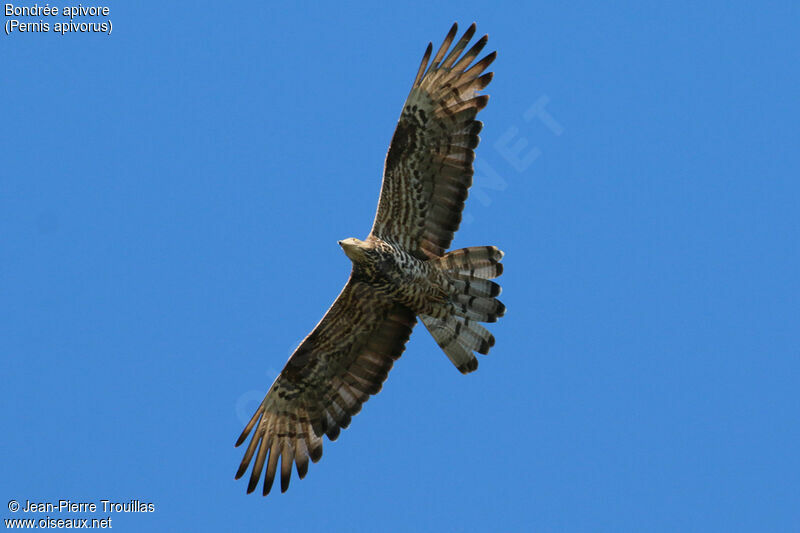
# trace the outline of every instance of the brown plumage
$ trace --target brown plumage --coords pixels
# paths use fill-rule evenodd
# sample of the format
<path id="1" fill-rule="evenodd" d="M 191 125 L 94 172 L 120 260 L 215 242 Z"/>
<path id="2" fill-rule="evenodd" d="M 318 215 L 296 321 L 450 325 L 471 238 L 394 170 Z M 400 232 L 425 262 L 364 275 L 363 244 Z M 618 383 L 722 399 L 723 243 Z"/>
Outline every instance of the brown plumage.
<path id="1" fill-rule="evenodd" d="M 493 322 L 505 312 L 505 306 L 496 299 L 501 287 L 490 280 L 502 274 L 502 252 L 493 246 L 461 249 L 445 254 L 460 223 L 463 206 L 472 182 L 474 153 L 482 123 L 474 119 L 489 97 L 476 94 L 490 82 L 492 74 L 483 72 L 495 58 L 494 51 L 470 67 L 489 39 L 486 35 L 464 53 L 476 30 L 473 23 L 450 51 L 458 28 L 455 23 L 431 62 L 432 44 L 428 45 L 387 153 L 380 199 L 372 230 L 366 240 L 348 239 L 339 242 L 354 265 L 349 281 L 321 321 L 296 349 L 239 438 L 236 447 L 253 434 L 235 478 L 241 478 L 253 463 L 247 491 L 254 491 L 264 470 L 263 495 L 270 491 L 280 463 L 281 492 L 288 489 L 293 463 L 301 480 L 307 473 L 309 459 L 316 463 L 322 455 L 322 435 L 334 441 L 370 396 L 379 392 L 395 360 L 400 358 L 418 315 L 442 349 L 463 374 L 478 368 L 474 352 L 486 354 L 496 340 L 479 322 Z"/>
<path id="2" fill-rule="evenodd" d="M 404 249 L 424 252 L 424 257 L 440 257 L 450 244 L 461 220 L 461 214 L 472 182 L 474 151 L 479 142 L 478 134 L 484 125 L 474 118 L 488 103 L 488 95 L 476 95 L 491 82 L 493 73 L 482 74 L 497 55 L 493 51 L 471 67 L 467 68 L 488 42 L 488 36 L 482 37 L 461 59 L 457 59 L 475 33 L 475 24 L 471 25 L 448 56 L 444 57 L 458 29 L 454 24 L 430 65 L 428 63 L 433 46 L 429 44 L 402 112 L 388 151 L 378 209 L 372 231 L 376 236 L 393 236 Z"/>

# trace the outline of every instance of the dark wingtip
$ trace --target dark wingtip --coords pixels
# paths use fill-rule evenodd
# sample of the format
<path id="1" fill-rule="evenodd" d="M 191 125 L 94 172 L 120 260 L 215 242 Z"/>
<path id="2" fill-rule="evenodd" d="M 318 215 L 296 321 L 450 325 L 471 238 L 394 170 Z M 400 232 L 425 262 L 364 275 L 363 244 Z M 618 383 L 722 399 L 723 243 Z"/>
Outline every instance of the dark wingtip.
<path id="1" fill-rule="evenodd" d="M 308 471 L 308 464 L 307 460 L 306 460 L 301 463 L 300 462 L 296 462 L 296 468 L 298 476 L 299 479 L 303 479 L 306 475 Z"/>
<path id="2" fill-rule="evenodd" d="M 239 447 L 246 439 L 249 433 L 250 432 L 243 432 L 239 437 L 235 443 L 235 447 Z"/>
<path id="3" fill-rule="evenodd" d="M 444 41 L 443 39 L 443 44 L 445 43 L 452 42 L 458 30 L 458 25 L 457 21 L 453 23 L 445 37 Z"/>
<path id="4" fill-rule="evenodd" d="M 471 39 L 474 34 L 476 30 L 476 24 L 472 23 L 465 31 L 462 35 L 460 41 L 464 42 L 464 44 L 468 43 Z"/>
<path id="5" fill-rule="evenodd" d="M 316 436 L 320 436 L 324 434 L 327 430 L 327 423 L 325 417 L 320 418 L 322 419 L 315 419 L 312 423 L 312 430 Z"/>
<path id="6" fill-rule="evenodd" d="M 502 291 L 502 290 L 499 284 L 495 283 L 494 282 L 491 286 L 490 295 L 491 297 L 495 297 L 500 295 Z"/>
<path id="7" fill-rule="evenodd" d="M 237 472 L 234 479 L 237 480 L 241 478 L 247 470 L 248 464 L 247 464 L 243 462 L 242 463 L 237 471 Z"/>
<path id="8" fill-rule="evenodd" d="M 458 367 L 458 370 L 463 374 L 467 374 L 472 372 L 476 370 L 478 366 L 478 360 L 473 357 L 472 359 L 462 366 Z"/>
<path id="9" fill-rule="evenodd" d="M 313 448 L 309 450 L 309 457 L 311 458 L 312 462 L 317 463 L 320 459 L 322 456 L 323 450 L 321 444 L 320 446 Z"/>
<path id="10" fill-rule="evenodd" d="M 326 432 L 326 436 L 330 439 L 328 440 L 334 441 L 339 437 L 340 433 L 340 427 L 338 426 L 334 426 Z"/>
<path id="11" fill-rule="evenodd" d="M 489 348 L 490 348 L 490 344 L 486 340 L 482 340 L 480 347 L 478 349 L 478 353 L 485 355 L 488 354 Z"/>
<path id="12" fill-rule="evenodd" d="M 290 482 L 290 476 L 286 476 L 286 477 L 282 476 L 281 479 L 281 493 L 285 493 L 288 490 Z"/>
<path id="13" fill-rule="evenodd" d="M 485 108 L 488 103 L 489 99 L 489 95 L 484 94 L 476 97 L 471 100 L 471 102 L 474 102 L 474 107 L 479 111 Z M 466 194 L 465 197 L 466 199 Z"/>
<path id="14" fill-rule="evenodd" d="M 497 316 L 500 317 L 504 316 L 506 311 L 506 307 L 503 303 L 498 301 L 498 303 L 499 307 L 497 312 Z"/>

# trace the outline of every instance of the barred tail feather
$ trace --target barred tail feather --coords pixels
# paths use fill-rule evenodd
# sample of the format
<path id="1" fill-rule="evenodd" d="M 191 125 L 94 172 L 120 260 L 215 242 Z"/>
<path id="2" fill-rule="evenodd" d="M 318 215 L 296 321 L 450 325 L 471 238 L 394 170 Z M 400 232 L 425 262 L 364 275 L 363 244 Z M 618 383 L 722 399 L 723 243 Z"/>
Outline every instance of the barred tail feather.
<path id="1" fill-rule="evenodd" d="M 503 266 L 500 262 L 504 255 L 496 246 L 482 246 L 454 250 L 437 259 L 437 263 L 443 271 L 454 275 L 459 279 L 479 278 L 488 280 L 498 277 L 503 273 Z"/>
<path id="2" fill-rule="evenodd" d="M 453 364 L 464 374 L 477 370 L 478 362 L 473 352 L 487 354 L 495 342 L 493 335 L 478 322 L 494 322 L 505 314 L 505 306 L 496 298 L 501 292 L 501 287 L 490 279 L 502 274 L 503 266 L 500 262 L 504 253 L 493 246 L 458 249 L 448 253 L 436 260 L 437 265 L 447 275 L 450 287 L 452 310 L 448 316 L 441 318 L 429 316 L 421 316 L 422 321 Z"/>
<path id="3" fill-rule="evenodd" d="M 420 317 L 423 323 L 450 360 L 463 374 L 477 370 L 478 362 L 473 353 L 473 336 L 466 333 L 465 322 L 472 324 L 476 323 L 452 315 L 442 319 L 424 315 Z"/>
<path id="4" fill-rule="evenodd" d="M 455 307 L 455 314 L 461 317 L 488 323 L 496 322 L 498 318 L 503 316 L 505 312 L 505 305 L 495 298 L 488 298 L 475 296 L 467 294 L 458 294 L 453 300 Z"/>

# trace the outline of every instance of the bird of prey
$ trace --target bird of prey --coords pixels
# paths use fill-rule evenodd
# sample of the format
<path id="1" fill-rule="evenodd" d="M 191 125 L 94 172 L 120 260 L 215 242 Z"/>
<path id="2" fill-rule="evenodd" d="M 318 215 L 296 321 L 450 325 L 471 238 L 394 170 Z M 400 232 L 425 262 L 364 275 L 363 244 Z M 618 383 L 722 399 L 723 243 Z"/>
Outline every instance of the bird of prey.
<path id="1" fill-rule="evenodd" d="M 480 322 L 493 322 L 503 315 L 506 307 L 497 299 L 501 287 L 491 280 L 502 274 L 502 252 L 492 245 L 447 251 L 459 226 L 463 207 L 472 183 L 474 152 L 482 125 L 475 116 L 487 104 L 488 96 L 477 94 L 490 83 L 493 73 L 483 73 L 496 57 L 495 51 L 472 64 L 489 39 L 485 35 L 464 53 L 476 30 L 474 22 L 450 50 L 458 28 L 454 23 L 429 65 L 433 45 L 429 43 L 403 108 L 386 156 L 379 202 L 373 226 L 365 240 L 350 238 L 338 242 L 352 263 L 351 277 L 323 318 L 295 350 L 235 444 L 239 446 L 253 433 L 235 478 L 240 479 L 253 462 L 247 493 L 254 492 L 266 463 L 263 495 L 270 492 L 280 460 L 281 492 L 288 490 L 293 463 L 301 480 L 307 473 L 309 460 L 316 463 L 322 455 L 322 436 L 335 440 L 370 396 L 379 392 L 395 360 L 399 359 L 418 317 L 450 360 L 465 375 L 479 366 L 474 353 L 487 354 L 495 339 Z"/>

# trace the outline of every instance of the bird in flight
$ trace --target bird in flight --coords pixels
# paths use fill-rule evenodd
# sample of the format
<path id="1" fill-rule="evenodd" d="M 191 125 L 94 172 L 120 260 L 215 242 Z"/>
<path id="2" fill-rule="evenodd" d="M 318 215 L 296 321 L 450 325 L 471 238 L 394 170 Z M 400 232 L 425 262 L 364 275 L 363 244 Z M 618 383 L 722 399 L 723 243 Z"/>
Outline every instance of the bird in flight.
<path id="1" fill-rule="evenodd" d="M 288 490 L 293 463 L 301 480 L 307 474 L 309 459 L 316 463 L 322 455 L 322 436 L 335 440 L 370 396 L 379 393 L 395 360 L 399 359 L 418 317 L 453 364 L 465 375 L 479 366 L 473 351 L 486 355 L 496 340 L 480 322 L 495 322 L 506 310 L 499 300 L 500 286 L 491 280 L 501 275 L 503 252 L 493 246 L 470 247 L 447 252 L 459 224 L 473 175 L 474 152 L 482 125 L 475 116 L 488 103 L 488 96 L 477 94 L 490 83 L 493 73 L 483 73 L 496 57 L 495 51 L 472 64 L 489 40 L 485 35 L 464 53 L 477 28 L 473 23 L 450 50 L 458 29 L 454 23 L 431 62 L 432 44 L 428 45 L 401 114 L 386 157 L 379 202 L 373 226 L 365 240 L 350 238 L 338 242 L 353 265 L 350 278 L 324 317 L 295 350 L 235 444 L 239 446 L 253 433 L 235 478 L 241 478 L 253 462 L 247 493 L 254 491 L 266 464 L 263 494 L 269 494 L 280 462 L 281 492 Z"/>

